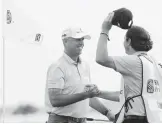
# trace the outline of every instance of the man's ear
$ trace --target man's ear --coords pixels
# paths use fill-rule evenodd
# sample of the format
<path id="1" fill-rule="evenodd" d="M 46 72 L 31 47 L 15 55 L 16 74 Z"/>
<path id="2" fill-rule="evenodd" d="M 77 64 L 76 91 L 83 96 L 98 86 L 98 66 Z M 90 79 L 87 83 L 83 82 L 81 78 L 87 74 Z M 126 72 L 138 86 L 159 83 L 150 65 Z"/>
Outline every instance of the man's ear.
<path id="1" fill-rule="evenodd" d="M 66 42 L 67 44 L 67 39 L 66 38 L 64 39 L 63 40 L 64 45 Z"/>
<path id="2" fill-rule="evenodd" d="M 127 41 L 128 45 L 131 45 L 131 39 L 129 38 L 127 38 Z"/>

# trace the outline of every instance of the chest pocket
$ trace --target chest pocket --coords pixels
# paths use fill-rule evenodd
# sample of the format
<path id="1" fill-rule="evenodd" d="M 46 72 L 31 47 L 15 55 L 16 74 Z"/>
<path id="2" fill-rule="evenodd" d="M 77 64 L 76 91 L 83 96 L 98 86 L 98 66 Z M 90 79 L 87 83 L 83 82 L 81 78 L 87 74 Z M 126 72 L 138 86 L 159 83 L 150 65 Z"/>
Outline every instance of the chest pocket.
<path id="1" fill-rule="evenodd" d="M 82 85 L 88 84 L 90 83 L 89 72 L 88 68 L 85 67 L 81 64 L 77 64 L 79 65 L 74 65 L 69 68 L 66 69 L 66 78 L 65 87 L 71 87 L 75 86 L 74 87 Z"/>
<path id="2" fill-rule="evenodd" d="M 66 83 L 69 83 L 66 85 L 73 85 L 77 84 L 81 82 L 81 76 L 77 68 L 78 67 L 73 67 L 67 70 L 66 80 Z"/>

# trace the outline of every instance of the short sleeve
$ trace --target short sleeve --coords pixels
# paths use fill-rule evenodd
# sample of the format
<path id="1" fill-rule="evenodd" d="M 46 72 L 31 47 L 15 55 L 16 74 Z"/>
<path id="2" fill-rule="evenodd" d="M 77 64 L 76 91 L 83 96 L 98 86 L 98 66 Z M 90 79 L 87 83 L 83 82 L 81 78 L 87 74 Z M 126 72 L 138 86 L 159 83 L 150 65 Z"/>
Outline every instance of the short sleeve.
<path id="1" fill-rule="evenodd" d="M 53 65 L 48 69 L 47 76 L 47 87 L 50 88 L 54 88 L 63 89 L 64 87 L 65 82 L 64 79 L 64 74 L 62 70 L 60 70 L 62 69 Z"/>
<path id="2" fill-rule="evenodd" d="M 138 57 L 138 56 L 133 55 L 130 55 L 126 56 L 114 56 L 113 59 L 115 66 L 116 69 L 114 70 L 122 74 L 127 75 L 132 74 L 137 71 L 141 68 L 141 63 L 139 58 Z"/>

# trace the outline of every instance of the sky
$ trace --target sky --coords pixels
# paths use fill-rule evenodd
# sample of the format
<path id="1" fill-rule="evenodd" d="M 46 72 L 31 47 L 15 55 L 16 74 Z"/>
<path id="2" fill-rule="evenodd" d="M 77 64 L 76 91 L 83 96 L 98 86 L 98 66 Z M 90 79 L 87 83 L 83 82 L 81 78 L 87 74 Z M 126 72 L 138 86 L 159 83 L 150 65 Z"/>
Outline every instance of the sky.
<path id="1" fill-rule="evenodd" d="M 96 84 L 101 90 L 115 91 L 120 89 L 120 74 L 116 73 L 114 70 L 106 68 L 96 64 L 95 57 L 98 39 L 101 31 L 101 24 L 110 11 L 124 7 L 131 10 L 133 14 L 134 25 L 138 25 L 144 27 L 151 35 L 155 47 L 150 52 L 150 54 L 155 56 L 157 60 L 162 62 L 162 56 L 161 58 L 162 48 L 161 50 L 162 43 L 161 41 L 162 37 L 161 33 L 162 25 L 162 13 L 161 15 L 162 8 L 159 0 L 121 0 L 3 0 L 2 19 L 3 23 L 2 38 L 4 45 L 4 84 L 0 86 L 4 86 L 4 94 L 6 106 L 15 106 L 24 103 L 30 103 L 39 106 L 44 106 L 44 99 L 46 79 L 46 73 L 48 68 L 51 63 L 56 61 L 63 53 L 63 46 L 61 38 L 61 34 L 64 29 L 68 27 L 81 27 L 83 31 L 88 33 L 92 36 L 91 41 L 85 40 L 85 45 L 81 57 L 90 64 L 92 83 Z M 108 49 L 111 56 L 118 56 L 125 55 L 125 53 L 123 45 L 124 37 L 126 30 L 121 29 L 113 26 L 110 32 L 110 42 L 108 42 Z M 6 24 L 6 16 L 7 10 L 10 10 L 12 16 L 12 20 L 10 24 Z M 41 34 L 41 42 L 37 43 L 34 40 L 37 33 Z"/>

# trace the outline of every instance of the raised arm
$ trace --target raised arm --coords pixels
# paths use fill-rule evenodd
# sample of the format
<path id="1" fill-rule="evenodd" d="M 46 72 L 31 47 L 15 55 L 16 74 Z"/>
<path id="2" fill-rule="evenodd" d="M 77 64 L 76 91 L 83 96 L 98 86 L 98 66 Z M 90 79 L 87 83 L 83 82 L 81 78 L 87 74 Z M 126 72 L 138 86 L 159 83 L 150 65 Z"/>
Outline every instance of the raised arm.
<path id="1" fill-rule="evenodd" d="M 102 29 L 98 42 L 96 54 L 96 62 L 101 65 L 104 66 L 111 68 L 114 68 L 115 70 L 115 65 L 111 56 L 108 55 L 107 42 L 108 38 L 108 34 L 112 26 L 111 22 L 114 14 L 113 12 L 109 14 L 104 21 L 102 25 Z"/>

